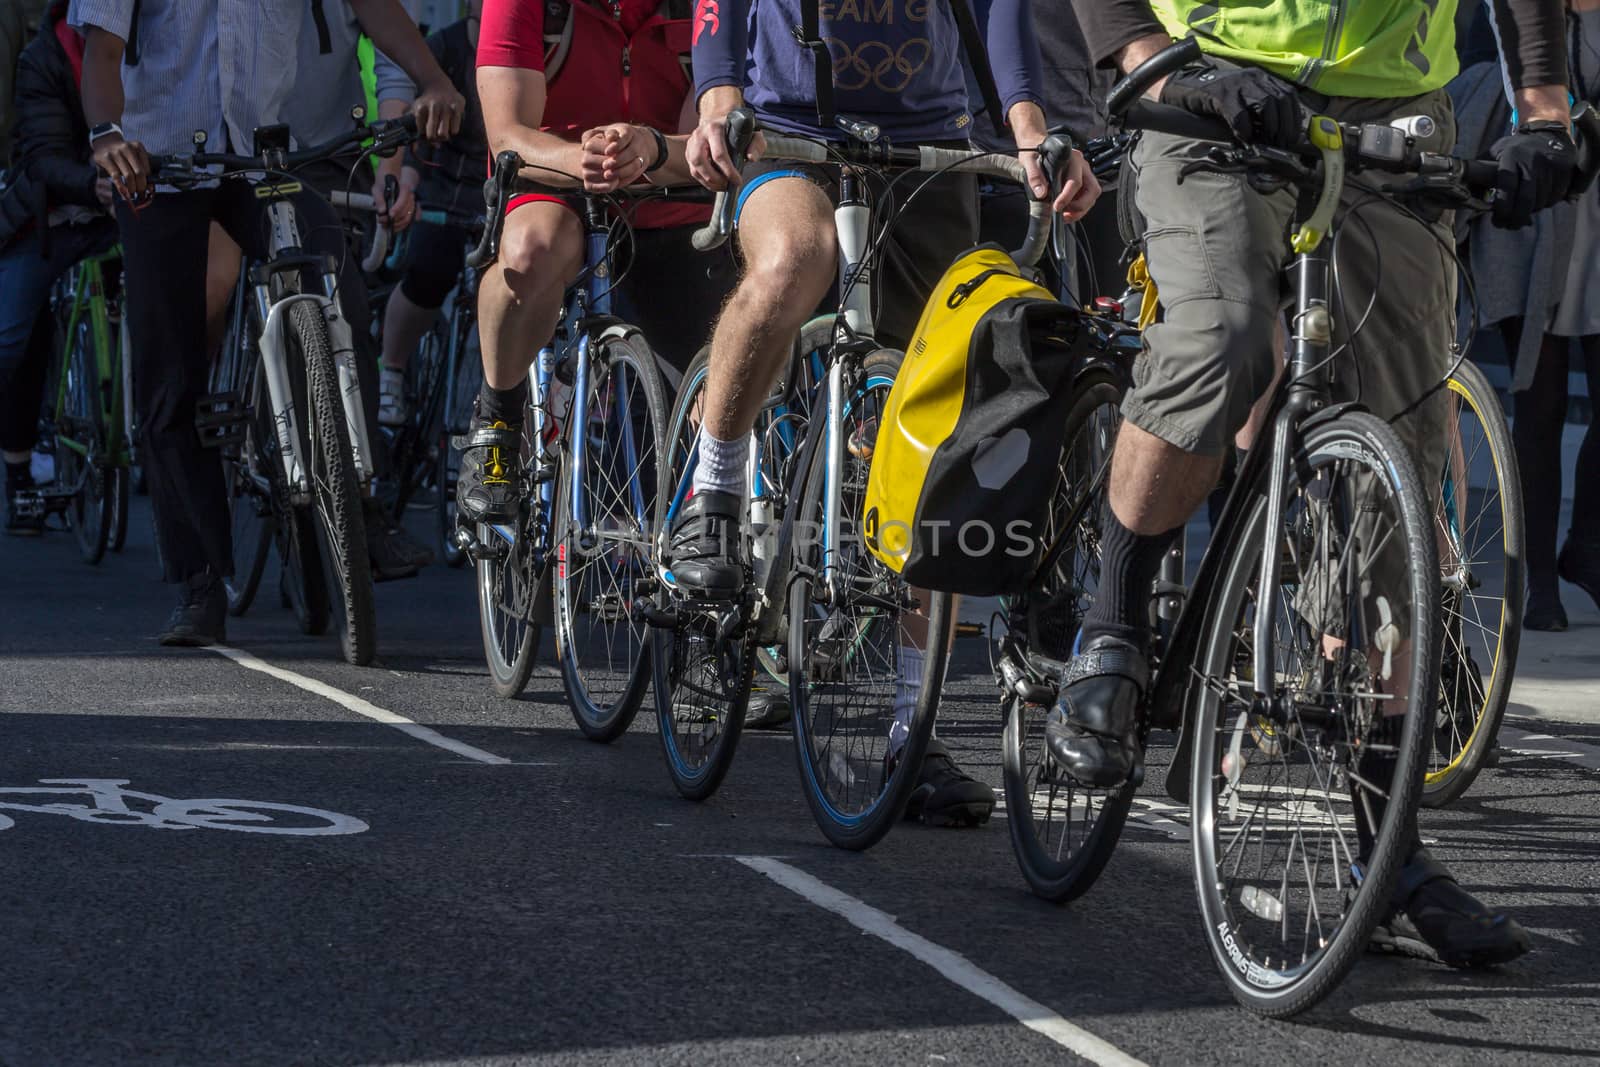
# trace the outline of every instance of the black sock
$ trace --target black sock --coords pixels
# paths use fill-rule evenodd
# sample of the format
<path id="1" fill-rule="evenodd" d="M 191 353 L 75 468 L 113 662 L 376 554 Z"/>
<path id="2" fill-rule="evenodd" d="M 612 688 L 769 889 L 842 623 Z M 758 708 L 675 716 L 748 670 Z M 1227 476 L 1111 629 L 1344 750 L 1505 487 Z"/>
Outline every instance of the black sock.
<path id="1" fill-rule="evenodd" d="M 1100 580 L 1095 600 L 1083 622 L 1083 643 L 1102 636 L 1111 636 L 1144 647 L 1149 630 L 1149 613 L 1152 584 L 1159 573 L 1162 561 L 1181 527 L 1156 535 L 1141 535 L 1128 530 L 1107 505 L 1102 523 Z"/>
<path id="2" fill-rule="evenodd" d="M 529 391 L 527 378 L 522 378 L 511 389 L 497 390 L 484 381 L 478 399 L 478 411 L 486 422 L 500 421 L 511 427 L 522 426 Z"/>
<path id="3" fill-rule="evenodd" d="M 1358 859 L 1364 864 L 1370 859 L 1376 836 L 1385 814 L 1387 801 L 1385 797 L 1374 790 L 1381 790 L 1384 795 L 1390 792 L 1398 761 L 1398 754 L 1392 751 L 1374 752 L 1369 750 L 1362 753 L 1357 763 L 1357 773 L 1375 788 L 1366 788 L 1352 781 L 1351 788 L 1359 850 Z M 1407 861 L 1422 846 L 1415 805 L 1406 815 L 1406 823 L 1402 829 L 1403 839 L 1407 842 L 1402 851 Z"/>

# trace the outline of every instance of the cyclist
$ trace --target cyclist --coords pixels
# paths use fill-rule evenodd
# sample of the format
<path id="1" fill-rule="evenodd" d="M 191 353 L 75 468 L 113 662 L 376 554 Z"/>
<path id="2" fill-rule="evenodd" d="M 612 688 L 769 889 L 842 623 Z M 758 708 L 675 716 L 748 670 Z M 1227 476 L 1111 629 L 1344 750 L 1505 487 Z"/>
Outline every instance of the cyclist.
<path id="1" fill-rule="evenodd" d="M 29 501 L 35 487 L 30 469 L 54 335 L 47 304 L 54 280 L 81 258 L 106 250 L 116 241 L 116 226 L 106 214 L 112 202 L 111 184 L 92 165 L 75 71 L 82 65 L 83 37 L 65 22 L 66 0 L 60 0 L 47 14 L 38 33 L 19 55 L 15 85 L 15 164 L 0 198 L 0 448 L 6 468 L 6 532 L 21 535 L 38 534 L 44 527 L 43 513 Z"/>
<path id="2" fill-rule="evenodd" d="M 566 59 L 554 77 L 546 79 L 546 5 L 508 0 L 485 0 L 477 58 L 477 82 L 491 151 L 513 150 L 529 165 L 525 175 L 542 186 L 609 192 L 637 182 L 669 184 L 690 182 L 682 130 L 688 126 L 688 84 L 680 59 L 689 25 L 660 0 L 627 0 L 602 6 L 580 1 L 550 7 L 565 16 Z M 502 447 L 516 448 L 528 391 L 528 369 L 541 343 L 553 335 L 566 287 L 577 277 L 583 262 L 582 226 L 570 201 L 556 192 L 526 192 L 509 202 L 498 262 L 486 272 L 480 284 L 479 315 L 485 381 L 476 404 L 473 430 L 478 442 L 464 451 L 458 485 L 458 509 L 471 520 L 514 516 L 520 494 L 511 466 L 500 461 Z M 665 228 L 678 232 L 707 217 L 705 205 L 656 203 L 642 205 L 632 218 L 636 232 Z M 693 306 L 665 309 L 688 318 Z"/>
<path id="3" fill-rule="evenodd" d="M 669 533 L 673 573 L 683 588 L 726 596 L 743 583 L 741 516 L 747 451 L 762 399 L 788 356 L 792 340 L 833 284 L 837 261 L 833 214 L 834 179 L 825 169 L 761 163 L 758 137 L 747 161 L 730 159 L 725 140 L 728 113 L 747 103 L 766 127 L 835 140 L 839 131 L 817 129 L 813 59 L 790 31 L 801 24 L 800 0 L 726 0 L 699 4 L 693 53 L 699 121 L 688 147 L 693 176 L 711 189 L 723 189 L 743 176 L 738 237 L 744 271 L 713 332 L 704 421 L 700 428 L 693 491 Z M 947 4 L 893 3 L 877 18 L 870 6 L 823 6 L 820 34 L 830 42 L 835 70 L 860 73 L 859 79 L 836 77 L 838 113 L 877 124 L 888 139 L 968 147 L 971 120 L 956 21 Z M 966 176 L 945 175 L 928 183 L 898 219 L 880 263 L 878 339 L 904 349 L 930 291 L 948 264 L 977 239 L 977 185 Z M 1006 117 L 1035 197 L 1048 195 L 1049 185 L 1032 150 L 1048 133 L 1039 93 L 1042 83 L 1028 0 L 996 0 L 989 13 L 987 36 Z M 929 748 L 912 808 L 933 822 L 985 820 L 996 802 L 992 790 L 963 772 L 936 740 Z M 896 718 L 908 719 L 919 686 L 923 660 L 919 634 L 906 633 L 897 652 Z M 1077 153 L 1056 206 L 1070 220 L 1081 216 L 1095 200 L 1099 187 Z"/>
<path id="4" fill-rule="evenodd" d="M 1216 482 L 1222 457 L 1274 372 L 1273 335 L 1293 192 L 1261 193 L 1237 176 L 1202 172 L 1179 178 L 1184 163 L 1206 152 L 1207 142 L 1147 132 L 1131 160 L 1149 268 L 1166 310 L 1165 321 L 1150 329 L 1116 444 L 1101 534 L 1101 583 L 1047 730 L 1050 749 L 1063 770 L 1086 784 L 1105 788 L 1125 780 L 1140 758 L 1135 715 L 1149 676 L 1146 656 L 1148 596 L 1167 546 Z M 1455 127 L 1442 87 L 1456 72 L 1452 3 L 1345 4 L 1342 27 L 1323 10 L 1280 0 L 1225 11 L 1198 0 L 1101 0 L 1076 5 L 1095 59 L 1128 70 L 1192 30 L 1207 55 L 1149 90 L 1159 101 L 1223 120 L 1241 141 L 1298 146 L 1310 108 L 1348 122 L 1381 122 L 1422 113 L 1437 121 L 1439 150 L 1447 150 Z M 1381 417 L 1396 416 L 1445 377 L 1453 331 L 1453 279 L 1448 218 L 1429 225 L 1388 202 L 1368 203 L 1340 240 L 1338 269 L 1345 308 L 1370 307 L 1360 347 L 1383 358 L 1366 360 L 1337 386 L 1359 378 L 1362 399 Z M 1522 124 L 1494 147 L 1500 163 L 1496 221 L 1517 226 L 1564 194 L 1573 170 L 1560 0 L 1494 0 Z M 1423 847 L 1412 823 L 1412 856 L 1402 872 L 1385 938 L 1457 966 L 1499 963 L 1527 951 L 1528 937 L 1514 921 L 1473 899 Z M 1441 469 L 1447 436 L 1445 397 L 1438 393 L 1395 425 L 1423 471 Z M 1396 756 L 1375 754 L 1371 772 L 1382 789 L 1393 777 Z M 1370 849 L 1371 832 L 1358 811 L 1358 838 Z"/>
<path id="5" fill-rule="evenodd" d="M 250 187 L 241 181 L 151 196 L 147 148 L 163 154 L 190 151 L 194 129 L 206 130 L 211 148 L 250 149 L 253 129 L 278 123 L 296 89 L 296 53 L 305 9 L 303 0 L 223 0 L 201 6 L 170 0 L 73 0 L 68 21 L 86 30 L 82 98 L 96 165 L 113 179 L 126 269 L 126 308 L 134 361 L 135 403 L 146 444 L 142 455 L 150 487 L 165 578 L 180 587 L 178 605 L 157 639 L 168 645 L 207 645 L 223 639 L 227 599 L 221 581 L 231 568 L 230 525 L 219 455 L 201 444 L 194 425 L 196 398 L 206 390 L 209 370 L 204 303 L 209 223 L 216 218 L 246 252 L 264 252 L 262 210 Z M 423 88 L 415 104 L 420 129 L 447 136 L 459 119 L 460 98 L 432 64 L 417 30 L 394 0 L 352 0 L 352 5 L 378 45 L 420 76 Z M 296 200 L 310 243 L 323 252 L 343 253 L 343 235 L 323 200 L 304 195 Z"/>
<path id="6" fill-rule="evenodd" d="M 461 128 L 451 140 L 430 150 L 421 146 L 407 156 L 399 180 L 400 194 L 390 214 L 389 225 L 394 232 L 412 231 L 404 276 L 389 296 L 383 322 L 379 423 L 392 427 L 405 423 L 404 375 L 415 350 L 464 266 L 466 234 L 455 227 L 415 223 L 418 194 L 430 205 L 462 215 L 476 215 L 482 208 L 482 170 L 489 149 L 474 77 L 483 0 L 472 0 L 467 17 L 430 35 L 426 41 L 435 59 L 467 101 Z"/>

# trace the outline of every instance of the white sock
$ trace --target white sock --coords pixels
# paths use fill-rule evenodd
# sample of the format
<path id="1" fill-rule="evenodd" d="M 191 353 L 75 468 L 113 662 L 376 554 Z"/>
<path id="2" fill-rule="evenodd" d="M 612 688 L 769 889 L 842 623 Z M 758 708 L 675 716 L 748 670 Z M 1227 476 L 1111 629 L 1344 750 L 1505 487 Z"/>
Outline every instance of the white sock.
<path id="1" fill-rule="evenodd" d="M 742 496 L 745 488 L 751 433 L 747 432 L 731 441 L 724 441 L 712 436 L 703 425 L 698 434 L 698 458 L 693 480 L 693 489 L 696 493 L 704 491 L 719 491 Z"/>
<path id="2" fill-rule="evenodd" d="M 890 751 L 895 754 L 902 748 L 909 735 L 910 724 L 915 712 L 923 678 L 924 652 L 912 646 L 900 645 L 896 651 L 897 678 L 893 701 L 894 720 L 889 731 Z"/>

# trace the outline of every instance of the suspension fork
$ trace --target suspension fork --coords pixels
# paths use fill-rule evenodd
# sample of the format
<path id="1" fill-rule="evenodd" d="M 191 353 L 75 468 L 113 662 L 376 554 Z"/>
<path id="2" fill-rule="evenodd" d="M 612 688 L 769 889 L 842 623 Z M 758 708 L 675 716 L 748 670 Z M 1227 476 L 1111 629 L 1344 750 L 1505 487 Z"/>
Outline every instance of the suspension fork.
<path id="1" fill-rule="evenodd" d="M 1296 285 L 1296 306 L 1291 328 L 1291 349 L 1286 368 L 1288 394 L 1271 427 L 1265 533 L 1257 587 L 1257 609 L 1254 620 L 1253 683 L 1258 701 L 1271 701 L 1275 676 L 1271 600 L 1279 584 L 1281 559 L 1276 547 L 1286 505 L 1287 479 L 1301 419 L 1325 406 L 1329 400 L 1328 371 L 1325 362 L 1332 343 L 1332 316 L 1328 305 L 1329 261 L 1326 241 L 1297 254 L 1293 268 Z"/>
<path id="2" fill-rule="evenodd" d="M 353 333 L 349 320 L 343 313 L 336 295 L 339 291 L 337 278 L 331 260 L 322 277 L 326 300 L 321 307 L 326 324 L 335 365 L 348 432 L 359 480 L 363 484 L 369 483 L 375 472 L 372 448 L 354 350 Z"/>

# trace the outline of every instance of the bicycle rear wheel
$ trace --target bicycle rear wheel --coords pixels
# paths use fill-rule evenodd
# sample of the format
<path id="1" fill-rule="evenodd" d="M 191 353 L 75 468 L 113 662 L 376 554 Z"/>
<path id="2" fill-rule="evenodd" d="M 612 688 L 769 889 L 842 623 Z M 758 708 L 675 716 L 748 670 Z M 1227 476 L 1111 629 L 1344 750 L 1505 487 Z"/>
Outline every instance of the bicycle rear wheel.
<path id="1" fill-rule="evenodd" d="M 309 423 L 308 469 L 319 545 L 330 587 L 338 594 L 332 601 L 339 623 L 341 648 L 346 661 L 355 665 L 369 665 L 376 651 L 375 603 L 359 482 L 330 342 L 320 307 L 312 301 L 300 300 L 289 309 L 289 333 L 301 358 L 306 376 Z"/>
<path id="2" fill-rule="evenodd" d="M 455 542 L 454 537 L 458 523 L 456 508 L 456 481 L 460 466 L 460 454 L 451 443 L 455 437 L 469 432 L 474 401 L 480 390 L 482 375 L 481 351 L 471 340 L 477 336 L 474 326 L 459 338 L 453 359 L 436 452 L 436 468 L 434 478 L 438 491 L 435 507 L 436 532 L 441 559 L 451 568 L 461 568 L 470 558 Z M 452 315 L 451 330 L 463 330 L 456 317 L 471 313 L 458 307 Z"/>
<path id="3" fill-rule="evenodd" d="M 839 425 L 845 439 L 839 486 L 838 525 L 831 528 L 826 520 L 827 464 L 820 449 L 810 466 L 799 501 L 789 605 L 789 681 L 797 755 L 803 790 L 819 830 L 836 846 L 857 851 L 873 846 L 900 820 L 919 777 L 946 668 L 953 622 L 952 596 L 923 591 L 919 612 L 908 584 L 868 552 L 860 528 L 867 477 L 884 406 L 903 357 L 896 351 L 880 350 L 869 355 L 846 390 Z M 924 667 L 922 682 L 915 695 L 902 675 L 900 646 L 921 644 Z M 832 583 L 825 580 L 824 567 L 832 567 Z M 926 632 L 907 634 L 907 623 Z"/>
<path id="4" fill-rule="evenodd" d="M 436 446 L 439 439 L 439 427 L 444 405 L 443 393 L 447 355 L 444 337 L 440 331 L 434 330 L 426 334 L 409 368 L 408 379 L 412 404 L 405 423 L 394 433 L 392 451 L 396 495 L 391 509 L 397 522 L 404 522 L 405 510 L 417 492 L 435 475 L 437 468 Z"/>
<path id="5" fill-rule="evenodd" d="M 224 581 L 231 616 L 242 616 L 251 606 L 259 588 L 275 529 L 272 474 L 262 472 L 268 462 L 277 463 L 271 418 L 264 385 L 251 368 L 240 382 L 218 381 L 213 384 L 213 393 L 237 391 L 249 410 L 242 441 L 223 453 L 223 475 L 229 510 L 234 573 Z M 267 456 L 263 448 L 270 442 L 274 456 Z M 281 480 L 281 463 L 277 475 Z"/>
<path id="6" fill-rule="evenodd" d="M 1437 808 L 1453 802 L 1473 784 L 1494 746 L 1510 693 L 1520 642 L 1526 582 L 1522 492 L 1516 458 L 1504 412 L 1489 382 L 1475 365 L 1463 361 L 1447 381 L 1455 424 L 1435 512 L 1435 528 L 1441 564 L 1443 639 L 1440 692 L 1422 797 L 1424 806 Z"/>
<path id="7" fill-rule="evenodd" d="M 1045 534 L 1046 553 L 1036 583 L 1010 613 L 1022 630 L 1009 640 L 1027 662 L 1027 675 L 1053 692 L 1056 679 L 1035 657 L 1066 663 L 1082 620 L 1095 599 L 1099 576 L 1099 532 L 1108 468 L 1118 426 L 1121 389 L 1111 375 L 1096 375 L 1073 384 L 1078 395 L 1064 420 L 1064 441 Z M 1004 696 L 1005 724 L 1002 755 L 1008 833 L 1022 874 L 1035 895 L 1058 903 L 1077 898 L 1093 886 L 1116 847 L 1137 787 L 1130 782 L 1109 790 L 1086 788 L 1057 770 L 1043 736 L 1049 706 L 1010 692 Z"/>
<path id="8" fill-rule="evenodd" d="M 1406 828 L 1417 803 L 1438 676 L 1438 565 L 1425 484 L 1389 425 L 1368 413 L 1350 413 L 1306 429 L 1290 466 L 1282 528 L 1266 530 L 1265 477 L 1216 587 L 1193 594 L 1206 597 L 1201 651 L 1188 697 L 1194 737 L 1191 788 L 1194 858 L 1203 923 L 1212 954 L 1237 1000 L 1254 1011 L 1278 1018 L 1299 1013 L 1325 997 L 1366 949 L 1375 925 L 1387 914 L 1396 877 L 1411 847 Z M 1255 699 L 1254 624 L 1260 612 L 1269 612 L 1273 644 L 1269 702 Z M 1263 594 L 1257 582 L 1263 546 L 1281 558 L 1279 585 Z"/>
<path id="9" fill-rule="evenodd" d="M 634 612 L 637 600 L 656 591 L 651 547 L 660 446 L 665 434 L 665 399 L 654 355 L 639 333 L 607 337 L 591 350 L 584 426 L 572 420 L 568 436 L 584 435 L 583 460 L 579 465 L 576 450 L 569 446 L 559 483 L 554 516 L 556 559 L 554 580 L 556 641 L 568 701 L 580 730 L 591 740 L 607 743 L 622 735 L 633 721 L 649 682 L 649 625 Z M 583 522 L 573 518 L 575 494 Z"/>

